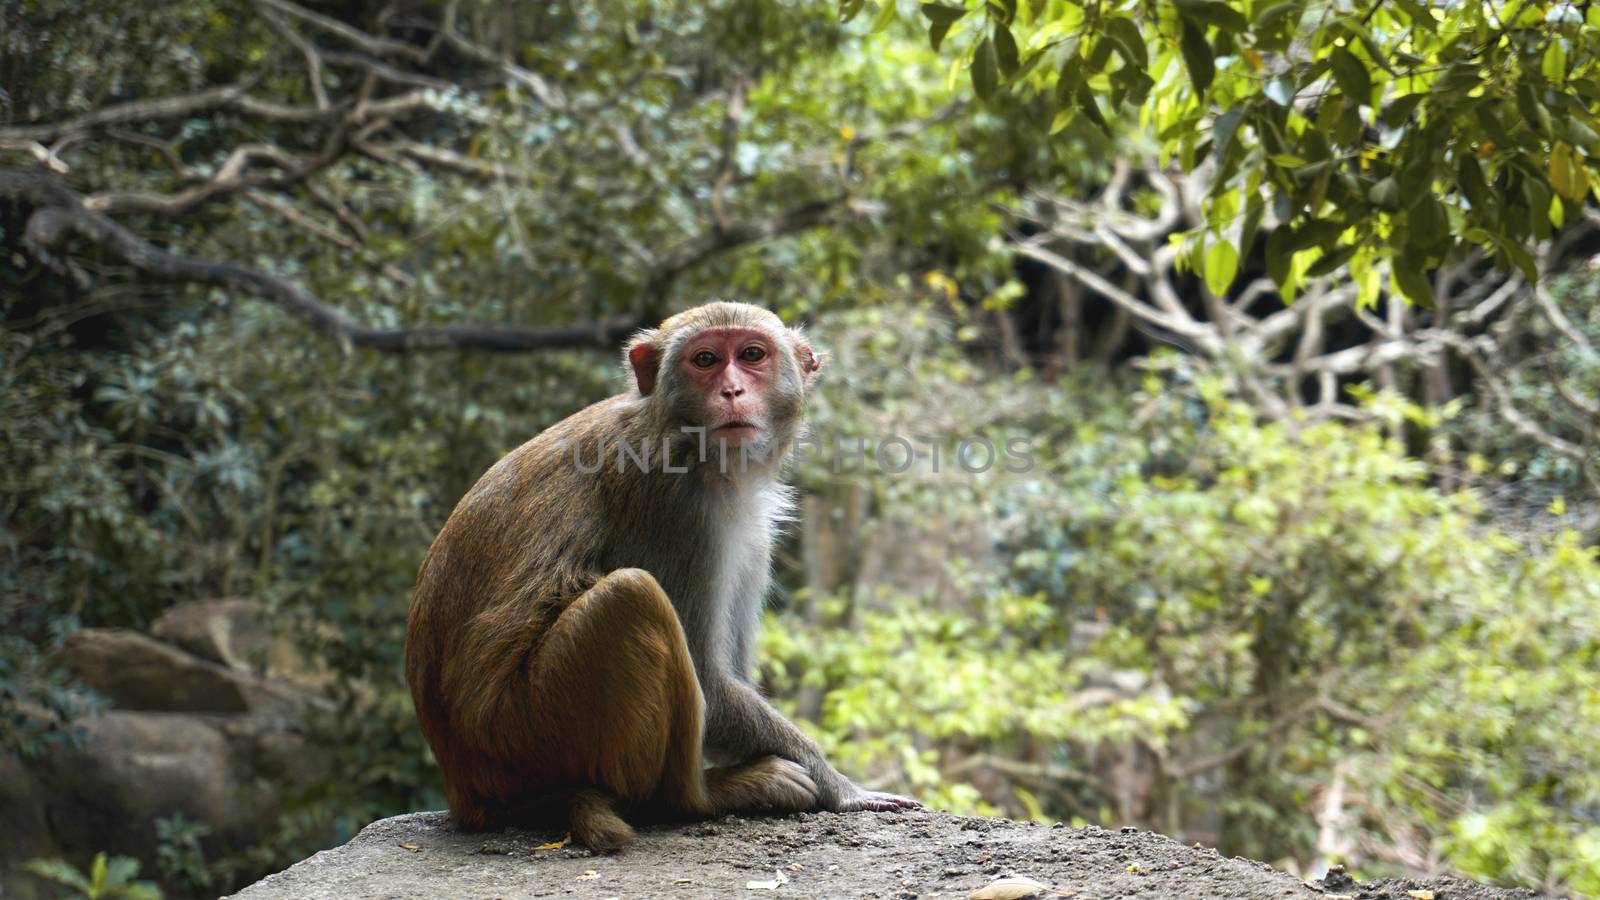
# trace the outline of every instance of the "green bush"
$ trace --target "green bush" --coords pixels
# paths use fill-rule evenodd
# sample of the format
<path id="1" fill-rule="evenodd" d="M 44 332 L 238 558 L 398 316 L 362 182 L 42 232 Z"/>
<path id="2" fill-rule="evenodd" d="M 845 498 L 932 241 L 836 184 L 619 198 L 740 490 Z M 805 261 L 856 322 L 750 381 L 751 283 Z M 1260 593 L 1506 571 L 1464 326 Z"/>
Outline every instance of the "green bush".
<path id="1" fill-rule="evenodd" d="M 135 880 L 140 867 L 137 860 L 120 856 L 109 858 L 102 852 L 94 857 L 88 873 L 82 872 L 65 861 L 54 859 L 38 859 L 30 861 L 23 866 L 26 871 L 58 886 L 58 896 L 87 900 L 160 900 L 162 893 L 152 882 Z"/>
<path id="2" fill-rule="evenodd" d="M 1484 520 L 1474 493 L 1440 491 L 1380 422 L 1265 425 L 1217 382 L 1152 377 L 1120 409 L 1068 402 L 1076 435 L 1042 455 L 1039 470 L 977 491 L 970 518 L 987 522 L 1006 569 L 1000 579 L 974 579 L 964 602 L 940 609 L 925 596 L 894 596 L 865 603 L 832 596 L 816 612 L 776 614 L 766 636 L 767 679 L 781 698 L 821 691 L 817 729 L 852 769 L 878 774 L 951 808 L 1007 811 L 1113 823 L 1120 813 L 1094 760 L 1131 740 L 1153 769 L 1154 782 L 1137 814 L 1168 832 L 1219 830 L 1227 852 L 1304 862 L 1344 853 L 1364 871 L 1383 872 L 1435 857 L 1474 877 L 1590 893 L 1600 887 L 1595 854 L 1600 827 L 1600 558 L 1572 532 L 1505 533 Z M 1314 813 L 1337 781 L 1345 841 L 1319 848 Z M 983 799 L 967 783 L 976 767 L 989 770 Z M 1424 421 L 1423 413 L 1384 397 L 1383 408 Z M 928 390 L 947 405 L 961 388 L 943 384 Z M 1009 791 L 995 794 L 993 773 L 1003 775 Z"/>

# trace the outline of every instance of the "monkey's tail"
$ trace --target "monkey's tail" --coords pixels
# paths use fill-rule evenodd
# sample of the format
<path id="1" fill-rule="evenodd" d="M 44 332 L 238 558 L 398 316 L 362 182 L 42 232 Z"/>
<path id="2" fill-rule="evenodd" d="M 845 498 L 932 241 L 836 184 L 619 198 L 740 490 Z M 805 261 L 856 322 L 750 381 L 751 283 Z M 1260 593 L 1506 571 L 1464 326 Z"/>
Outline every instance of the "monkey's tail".
<path id="1" fill-rule="evenodd" d="M 573 791 L 568 802 L 570 829 L 575 840 L 595 851 L 611 851 L 618 850 L 632 841 L 635 835 L 634 830 L 617 813 L 611 796 L 597 789 L 585 788 Z"/>

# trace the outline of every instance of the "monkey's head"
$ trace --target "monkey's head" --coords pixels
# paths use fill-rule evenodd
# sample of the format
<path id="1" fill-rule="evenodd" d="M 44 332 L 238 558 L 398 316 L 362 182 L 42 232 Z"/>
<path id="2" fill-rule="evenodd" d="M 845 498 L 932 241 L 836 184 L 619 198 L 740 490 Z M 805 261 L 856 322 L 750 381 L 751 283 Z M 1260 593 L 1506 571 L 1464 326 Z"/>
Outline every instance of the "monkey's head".
<path id="1" fill-rule="evenodd" d="M 774 313 L 745 303 L 714 302 L 673 315 L 655 329 L 640 333 L 626 346 L 625 361 L 632 369 L 639 393 L 646 401 L 652 426 L 670 437 L 685 428 L 704 428 L 706 446 L 747 447 L 759 454 L 789 445 L 799 428 L 807 394 L 822 361 L 798 331 L 785 326 Z M 690 443 L 698 439 L 688 433 Z"/>

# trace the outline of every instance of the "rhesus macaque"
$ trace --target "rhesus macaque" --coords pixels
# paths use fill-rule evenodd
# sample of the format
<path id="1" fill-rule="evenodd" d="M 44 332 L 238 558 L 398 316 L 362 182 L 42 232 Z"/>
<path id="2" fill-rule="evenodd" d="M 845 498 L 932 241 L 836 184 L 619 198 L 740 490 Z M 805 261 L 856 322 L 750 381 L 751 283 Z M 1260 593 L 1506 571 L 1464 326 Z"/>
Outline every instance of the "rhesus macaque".
<path id="1" fill-rule="evenodd" d="M 782 459 L 797 435 L 808 390 L 822 362 L 801 335 L 758 306 L 718 302 L 680 313 L 629 341 L 624 355 L 637 388 L 592 405 L 546 430 L 496 463 L 459 503 L 422 563 L 408 622 L 406 669 L 422 731 L 439 761 L 451 812 L 460 826 L 478 828 L 565 816 L 576 840 L 599 851 L 620 848 L 634 836 L 621 814 L 690 817 L 752 812 L 894 810 L 918 805 L 911 799 L 863 789 L 834 770 L 815 743 L 765 701 L 750 681 L 756 632 L 769 583 L 774 528 L 790 509 L 789 490 L 776 480 Z"/>

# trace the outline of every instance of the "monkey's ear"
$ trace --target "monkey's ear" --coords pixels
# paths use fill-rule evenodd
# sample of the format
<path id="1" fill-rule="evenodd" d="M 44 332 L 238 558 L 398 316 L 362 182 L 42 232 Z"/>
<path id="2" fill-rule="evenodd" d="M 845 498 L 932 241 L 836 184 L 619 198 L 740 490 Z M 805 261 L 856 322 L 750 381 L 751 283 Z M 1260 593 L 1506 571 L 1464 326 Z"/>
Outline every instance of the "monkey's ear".
<path id="1" fill-rule="evenodd" d="M 660 351 L 654 343 L 655 332 L 647 331 L 633 338 L 627 346 L 625 353 L 626 360 L 632 369 L 641 396 L 649 396 L 655 387 L 659 373 L 660 359 Z"/>
<path id="2" fill-rule="evenodd" d="M 814 375 L 821 367 L 826 358 L 826 354 L 817 354 L 806 341 L 801 340 L 796 343 L 796 354 L 803 374 L 808 378 Z"/>

